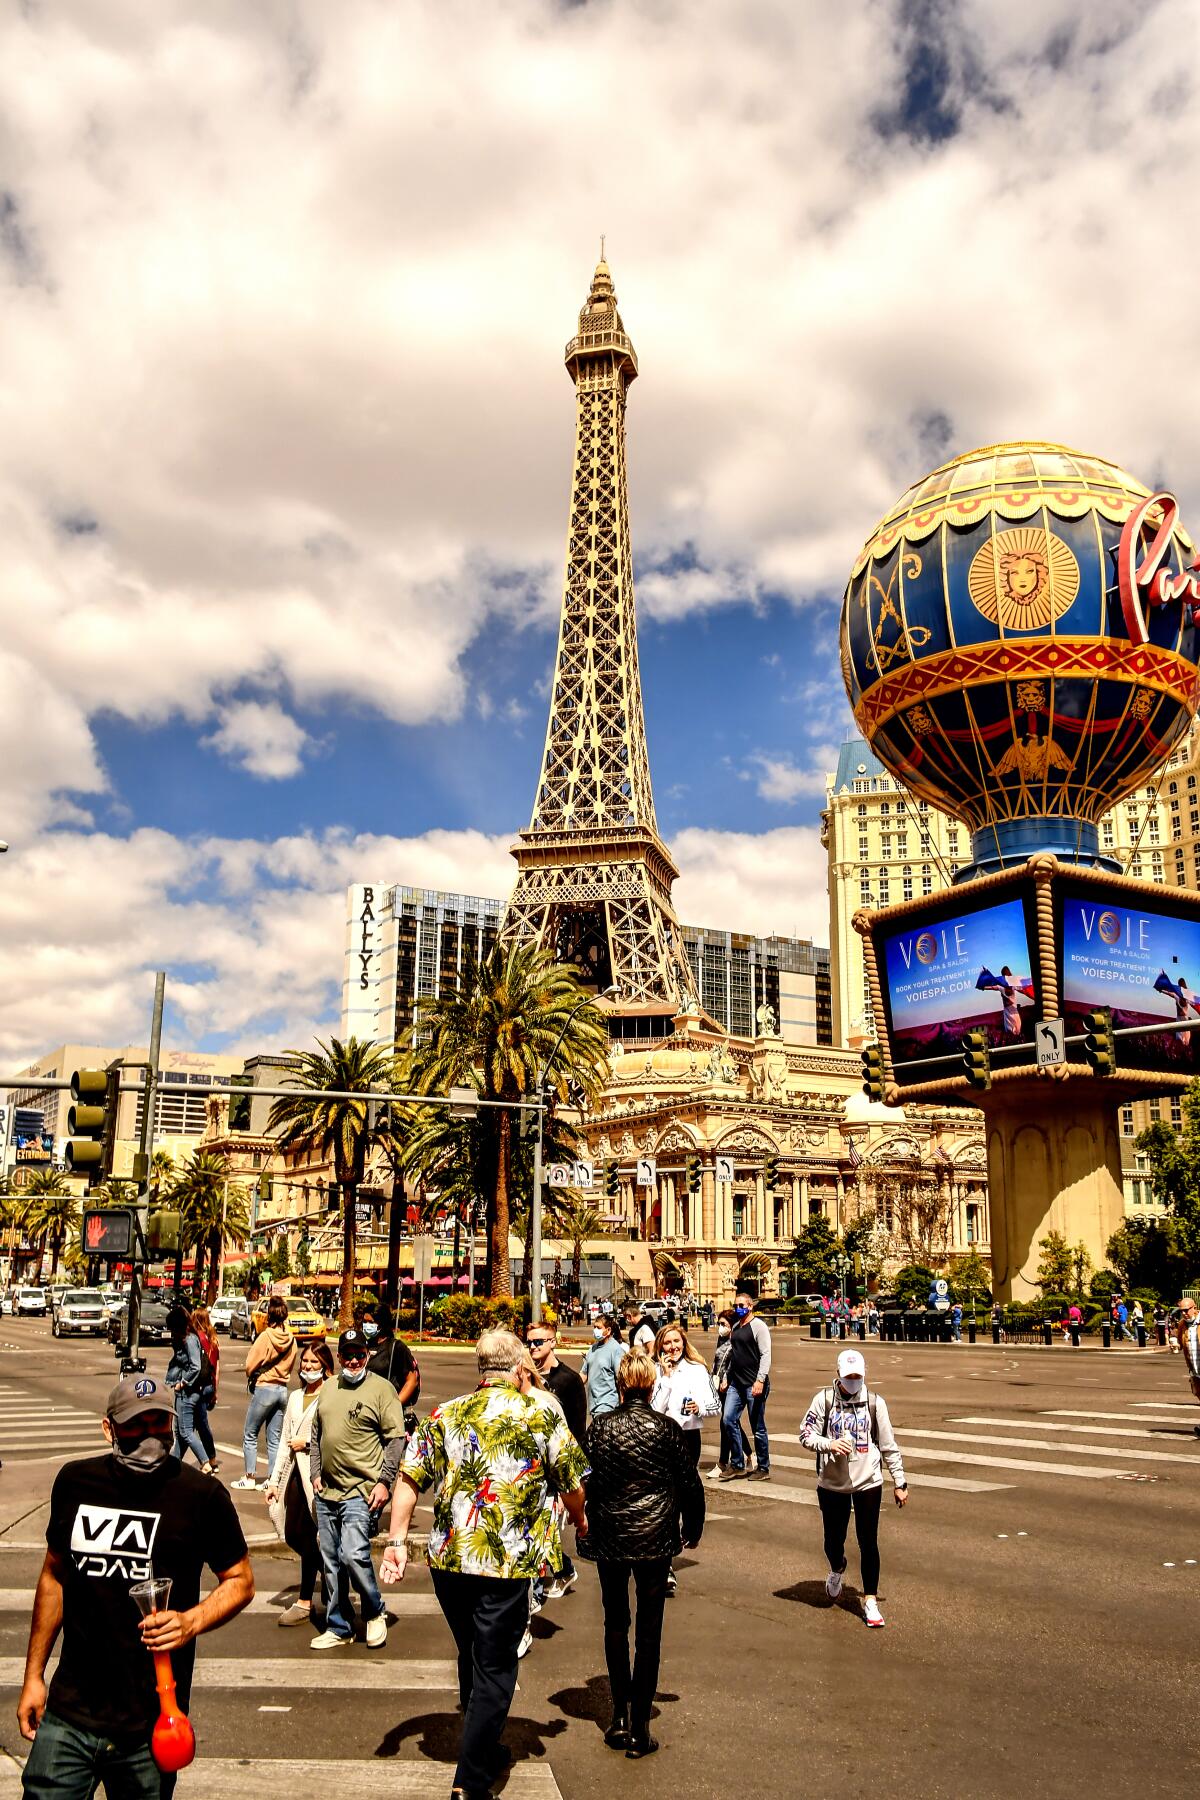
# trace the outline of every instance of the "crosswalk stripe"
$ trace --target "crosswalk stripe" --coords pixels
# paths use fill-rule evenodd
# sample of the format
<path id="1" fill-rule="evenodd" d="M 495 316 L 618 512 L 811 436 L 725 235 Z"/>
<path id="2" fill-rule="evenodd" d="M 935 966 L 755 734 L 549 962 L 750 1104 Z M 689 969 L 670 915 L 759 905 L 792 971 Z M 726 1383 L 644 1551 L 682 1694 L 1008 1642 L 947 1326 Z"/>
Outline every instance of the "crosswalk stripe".
<path id="1" fill-rule="evenodd" d="M 1004 1425 L 1029 1427 L 1032 1423 L 1037 1429 L 1052 1429 L 1056 1431 L 1128 1439 L 1140 1438 L 1161 1441 L 1161 1435 L 1166 1426 L 1165 1422 L 1156 1429 L 1137 1429 L 1129 1426 L 1068 1423 L 1064 1420 L 1070 1416 L 1090 1418 L 1094 1415 L 1053 1415 L 1053 1424 L 1048 1417 L 1046 1424 L 1026 1418 L 1001 1420 Z M 1177 1422 L 1172 1422 L 1177 1434 L 1179 1429 Z"/>
<path id="2" fill-rule="evenodd" d="M 1064 1409 L 1048 1409 L 1038 1415 L 1039 1417 L 1090 1420 L 1123 1420 L 1138 1424 L 1163 1424 L 1178 1425 L 1181 1421 L 1165 1415 L 1161 1417 L 1147 1413 L 1093 1412 Z"/>
<path id="3" fill-rule="evenodd" d="M 978 1444 L 1031 1449 L 1076 1455 L 1111 1456 L 1116 1447 L 1060 1443 L 1040 1438 L 1001 1436 L 907 1428 L 906 1437 L 915 1436 L 958 1443 Z M 1122 1445 L 1119 1454 L 1126 1460 L 1164 1462 L 1196 1466 L 1200 1461 L 1200 1456 L 1132 1449 Z M 1004 1422 L 987 1419 L 949 1420 L 953 1423 L 988 1424 Z"/>
<path id="4" fill-rule="evenodd" d="M 1133 1401 L 1132 1405 L 1140 1407 L 1160 1408 L 1165 1410 L 1191 1412 L 1196 1413 L 1198 1404 L 1194 1401 L 1187 1403 L 1180 1403 L 1148 1401 Z"/>
<path id="5" fill-rule="evenodd" d="M 331 1794 L 369 1791 L 380 1800 L 444 1800 L 453 1771 L 449 1765 L 393 1757 L 352 1760 L 246 1759 L 208 1757 L 202 1751 L 183 1777 L 187 1800 L 245 1800 L 246 1794 L 273 1791 L 275 1786 L 291 1800 L 325 1800 Z M 513 1764 L 505 1775 L 504 1800 L 563 1800 L 552 1769 L 541 1759 L 524 1759 Z M 5 1756 L 0 1763 L 0 1796 L 12 1800 L 21 1793 L 21 1764 Z"/>
<path id="6" fill-rule="evenodd" d="M 327 1689 L 334 1685 L 357 1692 L 393 1692 L 458 1689 L 456 1664 L 448 1659 L 403 1659 L 395 1657 L 366 1661 L 373 1653 L 356 1647 L 349 1650 L 299 1654 L 295 1657 L 235 1659 L 200 1655 L 196 1660 L 193 1688 L 232 1690 L 248 1689 L 277 1691 Z M 0 1689 L 20 1689 L 24 1673 L 24 1658 L 4 1657 L 0 1659 Z M 347 1670 L 347 1658 L 354 1660 L 352 1673 Z"/>
<path id="7" fill-rule="evenodd" d="M 819 1504 L 814 1491 L 783 1486 L 768 1482 L 743 1480 L 734 1483 L 724 1484 L 722 1492 L 722 1504 L 727 1494 L 735 1498 L 752 1498 L 804 1505 L 815 1506 Z"/>
<path id="8" fill-rule="evenodd" d="M 919 1486 L 941 1488 L 954 1491 L 974 1492 L 1005 1491 L 1010 1484 L 962 1480 L 954 1478 L 923 1473 L 916 1478 Z M 792 1457 L 772 1453 L 771 1468 L 779 1467 L 803 1469 L 813 1472 L 812 1458 Z"/>
<path id="9" fill-rule="evenodd" d="M 409 1592 L 389 1593 L 386 1604 L 389 1615 L 400 1620 L 418 1617 L 441 1616 L 441 1610 L 435 1594 L 418 1590 Z M 32 1589 L 0 1588 L 0 1613 L 12 1613 L 27 1614 L 31 1612 L 34 1594 Z M 271 1594 L 258 1593 L 244 1610 L 245 1614 L 276 1615 L 284 1609 L 279 1598 Z M 296 1627 L 297 1641 L 303 1643 L 303 1627 Z"/>
<path id="10" fill-rule="evenodd" d="M 916 1459 L 944 1462 L 1085 1479 L 1107 1479 L 1129 1475 L 1130 1471 L 1118 1468 L 1100 1468 L 997 1456 L 976 1452 L 957 1452 L 930 1448 L 911 1444 L 906 1440 L 902 1450 L 906 1461 Z"/>

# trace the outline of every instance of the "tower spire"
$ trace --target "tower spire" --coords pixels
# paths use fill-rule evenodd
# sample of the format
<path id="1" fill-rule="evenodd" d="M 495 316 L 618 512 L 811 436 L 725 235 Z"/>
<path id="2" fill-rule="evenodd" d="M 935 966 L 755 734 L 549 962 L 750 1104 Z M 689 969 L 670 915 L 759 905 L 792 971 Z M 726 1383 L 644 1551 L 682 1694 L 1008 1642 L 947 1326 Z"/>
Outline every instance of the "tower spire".
<path id="1" fill-rule="evenodd" d="M 578 963 L 601 987 L 617 986 L 621 1011 L 674 1013 L 695 1002 L 694 985 L 669 895 L 678 872 L 658 834 L 645 736 L 626 485 L 625 414 L 628 389 L 638 372 L 636 353 L 624 327 L 601 238 L 602 255 L 564 357 L 577 393 L 577 429 L 560 631 L 545 750 L 531 821 L 514 848 L 519 874 L 504 926 L 505 935 L 550 947 L 561 960 Z"/>

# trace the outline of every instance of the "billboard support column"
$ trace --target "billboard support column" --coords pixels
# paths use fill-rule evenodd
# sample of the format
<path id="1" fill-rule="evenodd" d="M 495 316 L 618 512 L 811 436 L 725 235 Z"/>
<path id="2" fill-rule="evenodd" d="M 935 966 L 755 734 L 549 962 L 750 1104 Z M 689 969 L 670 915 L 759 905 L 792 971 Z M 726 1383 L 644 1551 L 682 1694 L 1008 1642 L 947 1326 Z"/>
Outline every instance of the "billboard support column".
<path id="1" fill-rule="evenodd" d="M 1036 1279 L 1039 1240 L 1052 1230 L 1060 1230 L 1072 1243 L 1083 1241 L 1096 1268 L 1104 1265 L 1106 1244 L 1123 1220 L 1124 1206 L 1116 1104 L 1107 1097 L 1095 1098 L 1088 1082 L 1071 1081 L 1069 1104 L 1034 1114 L 1026 1103 L 1004 1104 L 1003 1090 L 994 1090 L 985 1109 L 994 1296 L 1003 1303 L 1025 1304 L 1041 1295 Z"/>

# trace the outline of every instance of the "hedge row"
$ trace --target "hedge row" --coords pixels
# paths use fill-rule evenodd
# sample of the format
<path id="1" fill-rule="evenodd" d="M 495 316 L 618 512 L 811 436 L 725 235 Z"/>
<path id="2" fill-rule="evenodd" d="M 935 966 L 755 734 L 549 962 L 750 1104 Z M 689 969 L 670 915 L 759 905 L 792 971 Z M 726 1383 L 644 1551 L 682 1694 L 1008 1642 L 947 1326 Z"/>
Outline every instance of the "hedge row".
<path id="1" fill-rule="evenodd" d="M 427 1309 L 426 1317 L 430 1328 L 440 1335 L 473 1342 L 486 1330 L 501 1328 L 521 1332 L 529 1320 L 530 1302 L 528 1297 L 491 1299 L 483 1296 L 449 1295 L 435 1300 Z"/>

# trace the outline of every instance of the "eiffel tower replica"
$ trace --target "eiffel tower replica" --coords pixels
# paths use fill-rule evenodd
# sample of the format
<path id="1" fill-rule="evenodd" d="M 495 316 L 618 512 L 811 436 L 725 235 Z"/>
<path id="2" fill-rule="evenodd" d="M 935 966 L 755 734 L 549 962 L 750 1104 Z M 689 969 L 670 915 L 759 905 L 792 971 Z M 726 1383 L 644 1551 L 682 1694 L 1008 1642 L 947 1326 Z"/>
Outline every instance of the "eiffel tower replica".
<path id="1" fill-rule="evenodd" d="M 577 393 L 577 430 L 559 639 L 545 750 L 531 822 L 513 847 L 519 872 L 503 926 L 504 936 L 551 949 L 558 960 L 575 965 L 598 990 L 616 987 L 614 1035 L 654 1035 L 668 1032 L 676 1015 L 699 1005 L 670 893 L 678 871 L 658 833 L 647 751 L 639 669 L 626 475 L 625 414 L 628 388 L 639 372 L 636 355 L 622 321 L 602 242 L 601 258 L 564 359 Z"/>

